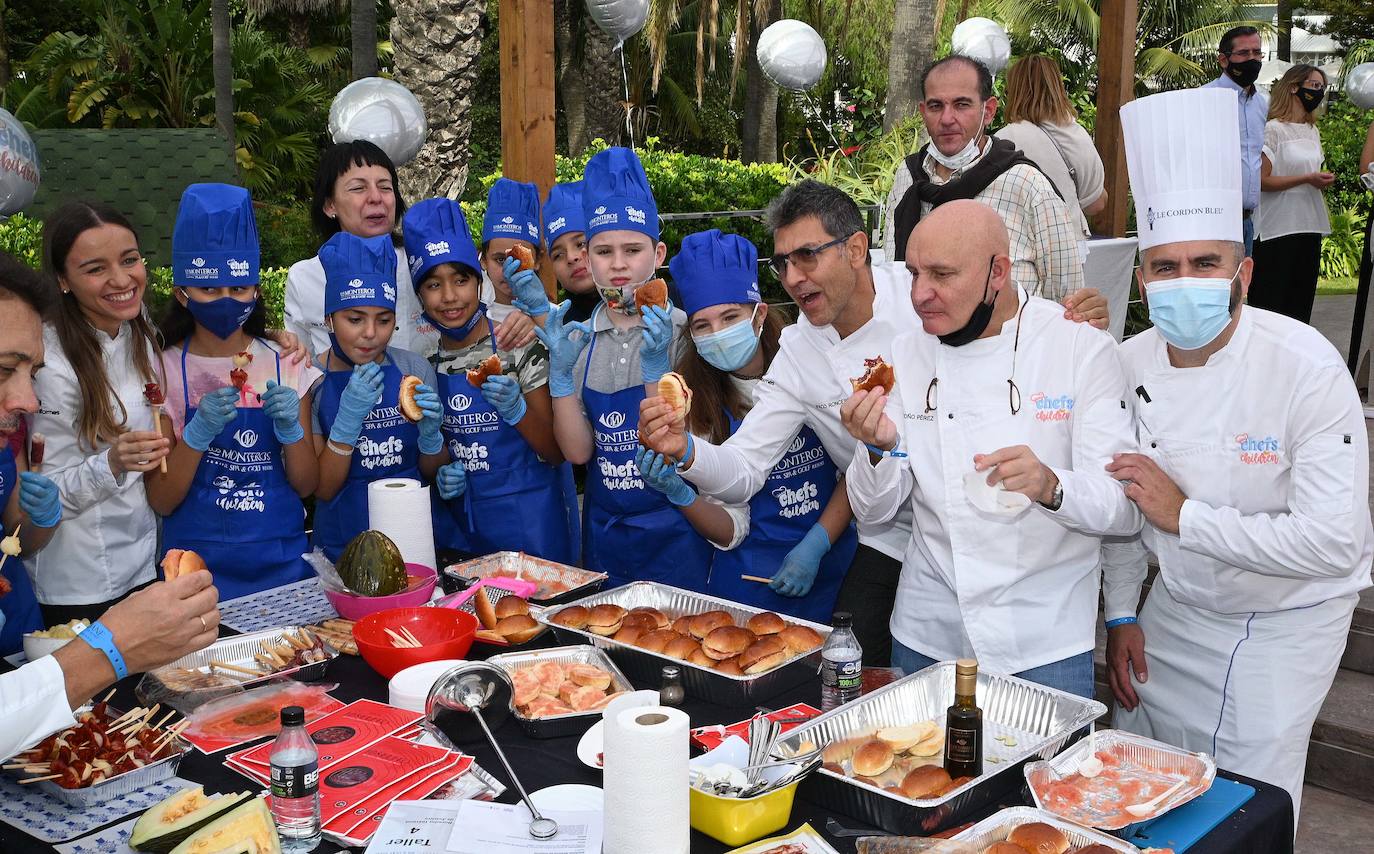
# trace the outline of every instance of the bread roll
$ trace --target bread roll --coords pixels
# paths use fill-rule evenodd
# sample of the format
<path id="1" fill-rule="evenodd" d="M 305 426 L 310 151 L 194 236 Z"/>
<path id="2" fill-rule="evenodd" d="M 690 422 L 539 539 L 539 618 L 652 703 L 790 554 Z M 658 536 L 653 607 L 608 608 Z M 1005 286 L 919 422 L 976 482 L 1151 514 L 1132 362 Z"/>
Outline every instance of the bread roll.
<path id="1" fill-rule="evenodd" d="M 669 628 L 671 622 L 663 612 L 656 608 L 645 606 L 640 606 L 629 610 L 631 615 L 638 614 L 652 620 L 652 627 L 659 629 Z"/>
<path id="2" fill-rule="evenodd" d="M 716 660 L 707 655 L 702 647 L 697 647 L 689 656 L 687 660 L 692 664 L 709 668 L 713 668 Z"/>
<path id="3" fill-rule="evenodd" d="M 562 609 L 552 618 L 552 622 L 558 625 L 574 629 L 583 629 L 587 626 L 590 615 L 589 609 L 581 605 L 572 605 Z"/>
<path id="4" fill-rule="evenodd" d="M 645 630 L 640 625 L 626 624 L 622 623 L 621 628 L 612 635 L 612 639 L 623 643 L 634 645 L 637 644 L 638 640 L 641 635 L 645 634 Z"/>
<path id="5" fill-rule="evenodd" d="M 1025 854 L 1025 850 L 1019 846 L 1009 842 L 1003 841 L 999 841 L 983 849 L 981 854 Z"/>
<path id="6" fill-rule="evenodd" d="M 494 631 L 499 621 L 494 606 L 486 594 L 485 589 L 480 589 L 472 598 L 476 615 L 483 628 Z"/>
<path id="7" fill-rule="evenodd" d="M 851 378 L 851 384 L 854 392 L 879 389 L 885 394 L 890 393 L 895 383 L 895 377 L 892 367 L 885 362 L 882 357 L 879 356 L 871 359 L 865 359 L 865 372 L 861 377 Z"/>
<path id="8" fill-rule="evenodd" d="M 519 262 L 519 271 L 533 270 L 535 266 L 535 254 L 532 248 L 522 242 L 518 242 L 508 250 L 506 254 L 508 258 L 513 258 Z"/>
<path id="9" fill-rule="evenodd" d="M 714 610 L 698 614 L 691 622 L 689 628 L 691 635 L 699 640 L 703 639 L 714 630 L 723 626 L 730 626 L 734 624 L 734 620 L 728 612 L 721 610 Z"/>
<path id="10" fill-rule="evenodd" d="M 702 646 L 707 656 L 717 661 L 734 657 L 745 651 L 756 639 L 752 632 L 737 626 L 729 625 L 715 629 L 705 636 L 702 642 Z"/>
<path id="11" fill-rule="evenodd" d="M 713 667 L 716 671 L 726 675 L 735 676 L 742 676 L 744 673 L 740 665 L 740 655 L 726 659 L 717 661 Z"/>
<path id="12" fill-rule="evenodd" d="M 822 646 L 824 639 L 817 631 L 806 626 L 796 625 L 790 625 L 778 634 L 793 655 L 809 652 Z"/>
<path id="13" fill-rule="evenodd" d="M 905 796 L 912 799 L 930 798 L 950 782 L 951 778 L 944 768 L 938 765 L 924 765 L 914 769 L 905 776 L 902 782 L 902 789 Z"/>
<path id="14" fill-rule="evenodd" d="M 622 606 L 611 604 L 601 604 L 592 608 L 588 615 L 587 630 L 598 635 L 609 636 L 613 635 L 619 630 L 626 615 L 626 611 Z"/>
<path id="15" fill-rule="evenodd" d="M 651 632 L 659 628 L 658 623 L 652 615 L 642 612 L 630 611 L 624 618 L 622 622 L 622 628 L 636 628 L 645 633 Z"/>
<path id="16" fill-rule="evenodd" d="M 1030 854 L 1065 854 L 1070 846 L 1069 840 L 1063 832 L 1051 825 L 1041 822 L 1034 822 L 1018 826 L 1010 834 L 1007 841 L 1018 845 Z"/>
<path id="17" fill-rule="evenodd" d="M 495 614 L 498 620 L 517 615 L 529 615 L 529 606 L 526 600 L 516 595 L 509 595 L 500 599 L 494 606 Z"/>
<path id="18" fill-rule="evenodd" d="M 185 575 L 202 570 L 208 570 L 207 565 L 199 554 L 191 550 L 169 549 L 161 562 L 165 580 L 170 581 Z"/>
<path id="19" fill-rule="evenodd" d="M 763 673 L 783 663 L 787 657 L 787 649 L 785 644 L 775 636 L 770 635 L 759 639 L 748 647 L 739 657 L 739 664 L 746 675 L 753 675 Z"/>
<path id="20" fill-rule="evenodd" d="M 658 306 L 666 310 L 668 306 L 668 290 L 666 282 L 660 278 L 656 278 L 639 285 L 634 292 L 634 300 L 637 308 L 641 310 L 651 305 Z"/>
<path id="21" fill-rule="evenodd" d="M 1094 843 L 1076 850 L 1072 854 L 1117 854 L 1114 850 L 1103 844 L 1099 843 Z"/>
<path id="22" fill-rule="evenodd" d="M 646 632 L 639 637 L 637 645 L 649 652 L 663 654 L 669 644 L 682 638 L 670 629 L 654 629 Z"/>
<path id="23" fill-rule="evenodd" d="M 418 405 L 415 398 L 416 388 L 422 384 L 422 380 L 418 376 L 408 375 L 401 380 L 398 399 L 398 406 L 401 414 L 410 421 L 416 423 L 422 420 L 424 414 Z"/>
<path id="24" fill-rule="evenodd" d="M 873 778 L 883 773 L 893 764 L 894 756 L 891 746 L 877 738 L 866 741 L 858 747 L 851 758 L 851 768 L 856 775 Z"/>
<path id="25" fill-rule="evenodd" d="M 531 617 L 526 614 L 516 614 L 500 620 L 495 627 L 495 631 L 500 634 L 509 642 L 513 644 L 525 643 L 541 632 L 542 626 Z"/>
<path id="26" fill-rule="evenodd" d="M 663 400 L 672 406 L 674 413 L 673 422 L 678 423 L 683 422 L 690 411 L 692 398 L 692 393 L 684 378 L 673 372 L 668 372 L 661 377 L 658 383 L 658 393 Z"/>
<path id="27" fill-rule="evenodd" d="M 746 627 L 760 637 L 779 633 L 787 627 L 787 623 L 776 613 L 770 611 L 754 615 L 746 622 Z"/>
<path id="28" fill-rule="evenodd" d="M 612 675 L 607 671 L 593 665 L 585 664 L 575 664 L 568 668 L 568 678 L 579 685 L 597 688 L 604 691 L 611 685 Z"/>
<path id="29" fill-rule="evenodd" d="M 681 660 L 689 660 L 693 654 L 702 651 L 699 643 L 691 637 L 679 635 L 677 637 L 669 641 L 661 652 L 668 657 Z"/>
<path id="30" fill-rule="evenodd" d="M 472 386 L 479 388 L 490 377 L 502 374 L 502 367 L 499 356 L 494 353 L 476 367 L 465 372 L 467 379 Z"/>
<path id="31" fill-rule="evenodd" d="M 680 635 L 691 636 L 691 626 L 697 615 L 684 615 L 674 620 L 671 625 L 672 630 Z"/>

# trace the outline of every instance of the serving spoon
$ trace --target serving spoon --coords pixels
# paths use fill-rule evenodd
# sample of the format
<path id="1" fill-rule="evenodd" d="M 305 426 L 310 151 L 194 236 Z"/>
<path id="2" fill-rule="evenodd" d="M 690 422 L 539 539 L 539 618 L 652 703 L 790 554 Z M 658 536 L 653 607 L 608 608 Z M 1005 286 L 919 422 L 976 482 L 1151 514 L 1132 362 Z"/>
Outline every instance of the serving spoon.
<path id="1" fill-rule="evenodd" d="M 1159 795 L 1143 803 L 1127 805 L 1124 810 L 1134 817 L 1142 817 L 1153 814 L 1165 800 L 1186 784 L 1189 781 L 1185 778 L 1179 780 L 1171 787 Z"/>
<path id="2" fill-rule="evenodd" d="M 1088 756 L 1078 764 L 1077 772 L 1082 778 L 1091 779 L 1099 775 L 1104 769 L 1103 763 L 1097 758 L 1095 746 L 1096 730 L 1094 729 L 1089 735 Z"/>

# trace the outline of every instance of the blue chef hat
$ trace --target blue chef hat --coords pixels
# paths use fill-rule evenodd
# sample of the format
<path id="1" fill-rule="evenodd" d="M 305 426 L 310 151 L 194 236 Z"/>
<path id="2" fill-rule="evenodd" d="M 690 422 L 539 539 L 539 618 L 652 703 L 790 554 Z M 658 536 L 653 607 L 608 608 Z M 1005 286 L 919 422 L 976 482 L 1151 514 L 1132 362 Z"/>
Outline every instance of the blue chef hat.
<path id="1" fill-rule="evenodd" d="M 588 241 L 599 232 L 618 230 L 637 231 L 658 242 L 660 236 L 657 207 L 641 162 L 630 148 L 614 147 L 599 152 L 588 161 L 584 171 L 583 214 L 586 220 L 585 234 Z"/>
<path id="2" fill-rule="evenodd" d="M 544 237 L 547 250 L 551 250 L 554 242 L 565 233 L 585 232 L 586 228 L 586 220 L 582 208 L 583 186 L 582 180 L 564 184 L 556 184 L 551 188 L 548 199 L 543 206 Z"/>
<path id="3" fill-rule="evenodd" d="M 494 238 L 509 238 L 527 241 L 531 244 L 538 245 L 540 236 L 540 210 L 539 191 L 535 184 L 514 181 L 503 177 L 497 180 L 488 193 L 487 207 L 483 223 L 482 240 L 484 244 Z"/>
<path id="4" fill-rule="evenodd" d="M 680 250 L 669 262 L 669 267 L 681 301 L 681 307 L 690 316 L 702 309 L 721 304 L 761 302 L 761 295 L 758 282 L 758 251 L 752 242 L 737 234 L 723 234 L 718 228 L 691 234 L 683 239 Z"/>
<path id="5" fill-rule="evenodd" d="M 458 202 L 445 198 L 434 198 L 421 201 L 410 208 L 403 217 L 404 244 L 408 257 L 412 283 L 417 292 L 427 273 L 440 264 L 451 263 L 463 265 L 479 276 L 481 268 L 476 247 L 472 240 L 466 218 Z"/>
<path id="6" fill-rule="evenodd" d="M 173 283 L 179 286 L 211 288 L 259 284 L 260 251 L 255 219 L 249 192 L 241 187 L 216 183 L 200 183 L 187 186 L 182 196 L 173 235 Z"/>
<path id="7" fill-rule="evenodd" d="M 319 257 L 325 273 L 325 316 L 345 309 L 372 306 L 395 310 L 397 270 L 396 252 L 390 234 L 365 238 L 341 231 L 332 236 L 321 248 Z"/>

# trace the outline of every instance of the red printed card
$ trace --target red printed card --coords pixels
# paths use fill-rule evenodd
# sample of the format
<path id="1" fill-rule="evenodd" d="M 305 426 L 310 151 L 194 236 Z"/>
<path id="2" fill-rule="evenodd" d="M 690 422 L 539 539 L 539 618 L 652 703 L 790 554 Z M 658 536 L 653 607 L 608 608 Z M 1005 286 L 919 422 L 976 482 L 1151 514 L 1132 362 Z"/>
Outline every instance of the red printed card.
<path id="1" fill-rule="evenodd" d="M 383 738 L 414 724 L 422 715 L 370 700 L 359 700 L 308 725 L 307 730 L 316 744 L 319 755 L 318 764 L 321 772 Z M 272 745 L 270 741 L 245 752 L 231 754 L 228 758 L 242 765 L 269 767 Z"/>
<path id="2" fill-rule="evenodd" d="M 322 823 L 326 825 L 377 795 L 390 791 L 392 800 L 406 789 L 399 785 L 418 771 L 431 770 L 454 754 L 442 748 L 420 745 L 389 736 L 320 772 L 319 787 Z M 410 785 L 421 781 L 415 778 Z"/>

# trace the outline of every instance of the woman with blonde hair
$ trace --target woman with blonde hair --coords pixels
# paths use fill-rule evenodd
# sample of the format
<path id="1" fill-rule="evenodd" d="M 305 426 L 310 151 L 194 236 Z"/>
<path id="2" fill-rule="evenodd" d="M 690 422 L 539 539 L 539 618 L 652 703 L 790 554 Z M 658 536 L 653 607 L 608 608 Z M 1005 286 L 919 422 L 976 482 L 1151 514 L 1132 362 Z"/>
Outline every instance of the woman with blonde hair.
<path id="1" fill-rule="evenodd" d="M 1018 60 L 1008 71 L 1006 87 L 1006 125 L 994 135 L 1011 141 L 1044 172 L 1060 193 L 1085 237 L 1090 234 L 1087 218 L 1106 207 L 1103 164 L 1090 136 L 1078 123 L 1076 114 L 1065 90 L 1062 72 L 1055 59 L 1044 55 L 1028 55 Z"/>
<path id="2" fill-rule="evenodd" d="M 1335 174 L 1322 169 L 1324 156 L 1316 123 L 1328 84 L 1325 74 L 1314 65 L 1298 64 L 1289 69 L 1271 88 L 1261 165 L 1261 198 L 1258 212 L 1253 272 L 1247 302 L 1252 306 L 1268 309 L 1305 322 L 1310 321 L 1320 267 L 1322 237 L 1331 231 L 1323 193 L 1335 180 Z"/>

